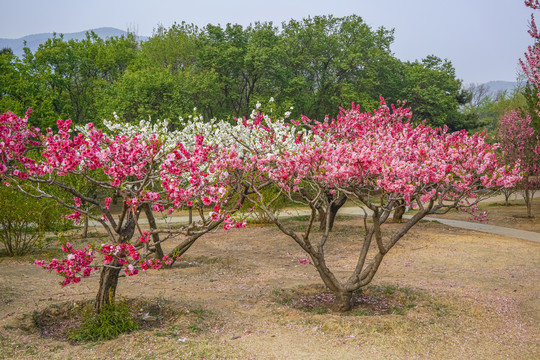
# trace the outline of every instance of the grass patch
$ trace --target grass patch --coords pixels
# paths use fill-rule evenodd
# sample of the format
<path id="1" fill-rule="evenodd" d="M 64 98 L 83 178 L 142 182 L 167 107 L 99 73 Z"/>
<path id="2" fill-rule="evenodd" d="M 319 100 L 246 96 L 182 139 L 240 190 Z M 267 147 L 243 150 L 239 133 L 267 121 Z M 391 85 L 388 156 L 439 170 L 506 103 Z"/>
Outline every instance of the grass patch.
<path id="1" fill-rule="evenodd" d="M 523 203 L 513 202 L 511 201 L 507 204 L 503 202 L 498 202 L 490 203 L 485 206 L 489 207 L 505 207 L 520 206 L 524 206 L 524 204 Z"/>
<path id="2" fill-rule="evenodd" d="M 136 330 L 140 327 L 134 320 L 130 311 L 130 307 L 127 303 L 122 302 L 104 306 L 101 313 L 95 314 L 94 309 L 87 309 L 84 315 L 84 320 L 78 328 L 72 331 L 70 337 L 72 340 L 86 342 L 97 342 L 109 340 L 117 337 L 122 334 Z"/>
<path id="3" fill-rule="evenodd" d="M 328 314 L 330 312 L 329 309 L 325 308 L 314 308 L 308 311 L 313 314 L 320 315 Z"/>
<path id="4" fill-rule="evenodd" d="M 305 222 L 309 220 L 310 219 L 310 215 L 297 215 L 293 216 L 287 217 L 281 221 L 284 223 L 301 222 Z"/>
<path id="5" fill-rule="evenodd" d="M 190 323 L 187 328 L 190 333 L 200 333 L 208 327 L 207 321 L 213 313 L 205 309 L 200 306 L 189 310 L 189 313 L 193 315 Z"/>
<path id="6" fill-rule="evenodd" d="M 368 312 L 365 310 L 355 310 L 357 311 L 353 311 L 352 310 L 351 315 L 356 316 L 368 316 Z"/>
<path id="7" fill-rule="evenodd" d="M 219 339 L 204 337 L 193 339 L 189 339 L 179 347 L 176 343 L 171 347 L 171 351 L 158 358 L 171 358 L 170 353 L 175 354 L 174 358 L 181 359 L 204 359 L 208 360 L 213 359 L 217 360 L 226 359 L 246 359 L 251 358 L 240 349 L 236 347 L 218 340 Z"/>
<path id="8" fill-rule="evenodd" d="M 173 327 L 169 332 L 162 330 L 181 315 L 186 315 L 188 311 L 175 308 L 160 296 L 156 300 L 148 301 L 141 299 L 120 301 L 111 306 L 106 306 L 101 314 L 95 315 L 93 302 L 88 301 L 82 302 L 69 302 L 58 304 L 53 304 L 40 311 L 34 311 L 31 315 L 31 327 L 38 330 L 41 336 L 62 341 L 70 341 L 93 342 L 104 341 L 115 338 L 123 333 L 129 332 L 139 329 L 143 330 L 147 329 L 158 328 L 157 332 L 164 336 L 169 336 L 174 329 Z"/>
<path id="9" fill-rule="evenodd" d="M 444 225 L 443 223 L 437 220 L 421 220 L 422 223 L 435 224 Z"/>

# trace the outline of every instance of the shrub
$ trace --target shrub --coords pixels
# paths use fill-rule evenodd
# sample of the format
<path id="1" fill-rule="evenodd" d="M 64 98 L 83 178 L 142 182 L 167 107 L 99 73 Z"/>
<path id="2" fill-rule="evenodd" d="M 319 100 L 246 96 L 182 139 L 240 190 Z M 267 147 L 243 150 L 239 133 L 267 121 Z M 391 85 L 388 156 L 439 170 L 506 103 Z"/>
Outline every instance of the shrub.
<path id="1" fill-rule="evenodd" d="M 63 222 L 59 211 L 59 207 L 54 203 L 45 199 L 39 199 L 31 198 L 22 194 L 11 187 L 0 186 L 0 241 L 4 246 L 9 256 L 20 256 L 38 248 L 43 244 L 44 235 L 45 231 L 53 231 L 60 228 Z"/>
<path id="2" fill-rule="evenodd" d="M 104 305 L 101 312 L 97 315 L 93 309 L 89 310 L 85 313 L 83 322 L 79 328 L 73 331 L 71 338 L 76 341 L 103 341 L 115 338 L 124 333 L 139 329 L 139 326 L 133 319 L 131 315 L 129 305 L 125 303 L 117 303 L 119 304 Z"/>

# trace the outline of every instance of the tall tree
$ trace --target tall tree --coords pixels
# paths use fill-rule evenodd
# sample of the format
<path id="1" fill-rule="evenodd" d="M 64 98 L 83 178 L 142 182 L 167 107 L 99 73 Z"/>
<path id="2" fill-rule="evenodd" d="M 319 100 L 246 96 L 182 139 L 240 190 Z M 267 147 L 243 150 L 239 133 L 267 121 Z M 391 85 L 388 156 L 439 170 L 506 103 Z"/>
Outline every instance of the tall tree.
<path id="1" fill-rule="evenodd" d="M 31 107 L 35 110 L 31 120 L 33 124 L 44 128 L 52 126 L 58 118 L 72 118 L 75 123 L 100 122 L 100 114 L 98 110 L 104 97 L 103 92 L 122 76 L 129 64 L 136 57 L 138 45 L 132 35 L 104 40 L 93 33 L 88 33 L 85 39 L 65 41 L 62 36 L 55 36 L 42 44 L 34 54 L 27 47 L 22 60 L 5 53 L 0 58 L 0 80 L 2 87 L 0 102 L 0 111 L 12 110 L 22 112 Z"/>
<path id="2" fill-rule="evenodd" d="M 504 161 L 510 166 L 519 165 L 523 173 L 522 189 L 527 209 L 527 216 L 532 218 L 532 203 L 535 191 L 540 183 L 540 138 L 535 132 L 531 125 L 531 119 L 530 115 L 522 116 L 519 110 L 513 110 L 508 112 L 501 118 L 498 128 L 499 139 Z"/>
<path id="3" fill-rule="evenodd" d="M 476 120 L 474 116 L 467 118 L 460 110 L 460 106 L 466 104 L 470 99 L 470 93 L 462 88 L 460 80 L 456 79 L 455 70 L 450 61 L 441 59 L 435 56 L 431 55 L 420 61 L 409 62 L 405 63 L 405 71 L 404 86 L 402 94 L 402 100 L 407 100 L 407 105 L 415 109 L 413 120 L 418 122 L 425 120 L 432 126 L 442 126 L 446 125 L 452 130 L 471 129 L 476 127 Z"/>
<path id="4" fill-rule="evenodd" d="M 382 28 L 374 31 L 358 16 L 353 15 L 341 18 L 330 16 L 318 16 L 300 21 L 292 20 L 282 25 L 282 41 L 285 52 L 283 68 L 287 71 L 281 97 L 293 101 L 297 110 L 308 117 L 319 118 L 335 115 L 340 106 L 347 106 L 355 100 L 363 109 L 371 109 L 377 104 L 381 95 L 393 98 L 397 96 L 395 92 L 398 86 L 392 81 L 388 81 L 389 70 L 401 73 L 401 63 L 391 56 L 390 45 L 393 40 L 393 32 Z"/>

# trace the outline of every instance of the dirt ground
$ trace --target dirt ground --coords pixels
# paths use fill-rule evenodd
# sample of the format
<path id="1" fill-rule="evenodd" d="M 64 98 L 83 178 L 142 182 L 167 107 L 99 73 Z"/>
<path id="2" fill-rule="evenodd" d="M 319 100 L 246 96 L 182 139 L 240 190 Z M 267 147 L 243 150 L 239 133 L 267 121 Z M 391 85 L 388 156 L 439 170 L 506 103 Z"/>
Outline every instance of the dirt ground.
<path id="1" fill-rule="evenodd" d="M 298 260 L 305 257 L 298 246 L 275 227 L 252 225 L 245 229 L 215 232 L 200 239 L 172 269 L 145 272 L 133 277 L 120 279 L 117 296 L 138 305 L 141 313 L 154 308 L 147 326 L 142 329 L 102 343 L 75 343 L 53 336 L 35 325 L 36 314 L 62 315 L 64 308 L 79 306 L 77 301 L 93 301 L 98 285 L 98 275 L 61 289 L 58 277 L 31 265 L 31 259 L 0 259 L 0 359 L 420 359 L 540 359 L 540 244 L 452 228 L 437 223 L 420 223 L 386 255 L 371 288 L 365 291 L 376 304 L 388 303 L 388 311 L 375 315 L 366 304 L 360 304 L 348 314 L 333 313 L 324 307 L 325 292 L 314 266 L 300 264 Z M 354 264 L 360 247 L 360 238 L 356 233 L 358 220 L 348 219 L 336 225 L 336 235 L 327 252 L 329 266 L 344 278 Z"/>

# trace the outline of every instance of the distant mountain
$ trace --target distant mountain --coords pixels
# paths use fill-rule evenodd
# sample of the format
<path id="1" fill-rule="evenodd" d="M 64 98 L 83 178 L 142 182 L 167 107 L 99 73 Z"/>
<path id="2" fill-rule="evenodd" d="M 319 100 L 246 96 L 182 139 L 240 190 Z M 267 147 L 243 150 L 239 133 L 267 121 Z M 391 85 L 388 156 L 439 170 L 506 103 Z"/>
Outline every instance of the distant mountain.
<path id="1" fill-rule="evenodd" d="M 491 81 L 484 84 L 489 90 L 489 96 L 494 99 L 497 95 L 497 94 L 501 92 L 506 91 L 507 95 L 509 95 L 512 91 L 514 89 L 518 87 L 518 82 L 500 81 Z"/>
<path id="2" fill-rule="evenodd" d="M 42 33 L 38 34 L 28 35 L 18 39 L 12 39 L 0 38 L 0 49 L 7 47 L 12 48 L 14 55 L 21 57 L 23 54 L 24 43 L 26 40 L 26 45 L 33 53 L 37 50 L 40 44 L 44 43 L 48 39 L 53 37 L 53 33 Z M 63 34 L 64 40 L 81 40 L 86 38 L 86 32 L 92 31 L 101 38 L 106 39 L 112 37 L 117 37 L 128 34 L 127 32 L 122 30 L 110 27 L 104 27 L 102 28 L 92 29 L 74 33 L 67 33 Z M 137 36 L 137 40 L 144 41 L 149 38 L 145 36 Z M 57 36 L 61 35 L 57 32 Z"/>

